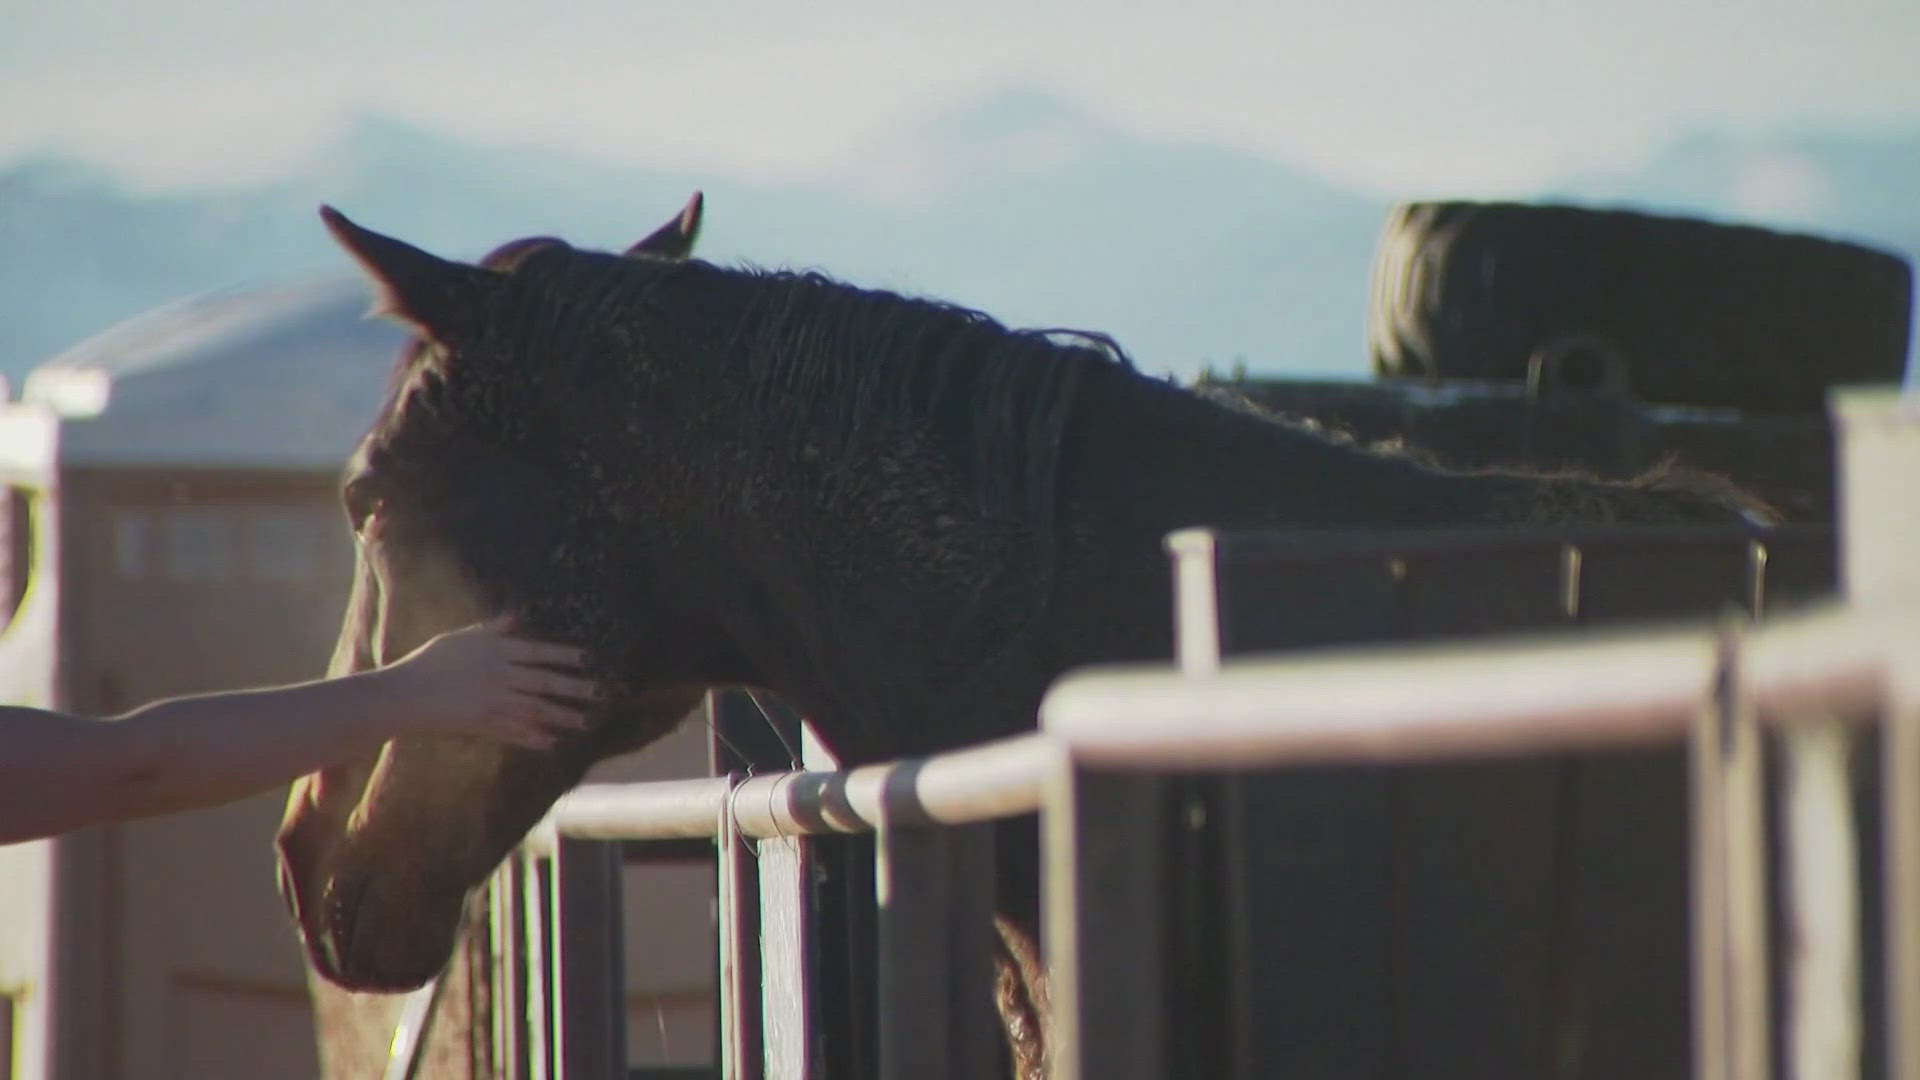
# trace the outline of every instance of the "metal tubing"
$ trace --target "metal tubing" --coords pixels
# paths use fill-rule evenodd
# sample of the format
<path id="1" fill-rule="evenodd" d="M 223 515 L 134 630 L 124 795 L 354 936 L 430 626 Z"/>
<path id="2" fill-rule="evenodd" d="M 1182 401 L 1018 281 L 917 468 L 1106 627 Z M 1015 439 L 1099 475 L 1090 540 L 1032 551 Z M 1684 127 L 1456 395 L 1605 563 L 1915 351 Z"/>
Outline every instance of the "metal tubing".
<path id="1" fill-rule="evenodd" d="M 1175 633 L 1177 662 L 1185 673 L 1195 675 L 1211 674 L 1218 669 L 1222 654 L 1219 609 L 1218 572 L 1216 534 L 1209 529 L 1185 529 L 1170 534 L 1165 543 L 1173 559 L 1175 582 Z"/>
<path id="2" fill-rule="evenodd" d="M 761 972 L 758 865 L 752 842 L 737 830 L 728 806 L 723 804 L 717 823 L 720 840 L 718 886 L 720 936 L 721 1048 L 721 1074 L 729 1080 L 762 1080 L 765 1063 L 761 1005 Z"/>
<path id="3" fill-rule="evenodd" d="M 1726 854 L 1721 865 L 1727 877 L 1725 963 L 1727 967 L 1732 1076 L 1762 1078 L 1771 1076 L 1767 879 L 1761 733 L 1741 679 L 1738 637 L 1730 633 L 1726 640 L 1717 706 L 1723 735 L 1720 748 L 1725 806 L 1721 832 Z"/>
<path id="4" fill-rule="evenodd" d="M 812 944 L 809 896 L 813 863 L 809 839 L 794 837 L 757 842 L 760 912 L 761 991 L 762 1033 L 767 1080 L 806 1080 L 814 1047 L 813 1037 L 815 1006 L 811 999 L 809 954 Z"/>
<path id="5" fill-rule="evenodd" d="M 1727 1042 L 1730 1009 L 1723 951 L 1727 936 L 1725 805 L 1721 719 L 1715 701 L 1703 700 L 1695 711 L 1688 747 L 1691 810 L 1692 1000 L 1694 1080 L 1732 1080 Z"/>
<path id="6" fill-rule="evenodd" d="M 547 861 L 522 856 L 525 865 L 516 882 L 520 890 L 519 913 L 523 922 L 522 1016 L 521 1030 L 525 1036 L 524 1050 L 528 1080 L 558 1080 L 553 1041 L 555 988 L 551 976 L 551 958 L 554 947 L 554 915 L 549 883 L 552 867 Z"/>
<path id="7" fill-rule="evenodd" d="M 879 1074 L 882 1080 L 960 1080 L 991 1075 L 1002 1040 L 992 1006 L 995 984 L 993 965 L 994 849 L 992 826 L 982 824 L 948 829 L 883 828 L 876 838 L 876 895 L 878 918 L 878 982 L 880 995 Z"/>
<path id="8" fill-rule="evenodd" d="M 1861 938 L 1858 849 L 1848 763 L 1853 733 L 1836 719 L 1814 715 L 1784 729 L 1781 743 L 1785 913 L 1789 929 L 1782 935 L 1783 963 L 1788 978 L 1785 1074 L 1800 1080 L 1858 1080 L 1861 1074 Z"/>
<path id="9" fill-rule="evenodd" d="M 413 1080 L 424 1056 L 426 1035 L 441 988 L 441 978 L 437 976 L 408 995 L 389 1048 L 389 1057 L 383 1080 Z M 10 1051 L 10 1044 L 0 1043 L 0 1050 Z"/>
<path id="10" fill-rule="evenodd" d="M 1133 773 L 1087 772 L 1062 758 L 1051 773 L 1043 829 L 1044 936 L 1055 1034 L 1049 1046 L 1050 1080 L 1146 1080 L 1167 1075 L 1165 1009 L 1181 1003 L 1166 1002 L 1162 942 L 1163 903 L 1161 843 L 1162 780 Z"/>
<path id="11" fill-rule="evenodd" d="M 875 831 L 881 820 L 910 825 L 970 824 L 1038 810 L 1040 778 L 1055 752 L 1041 736 L 1025 735 L 925 759 L 909 759 L 842 772 L 789 772 L 746 778 L 731 787 L 727 778 L 636 783 L 582 785 L 562 798 L 528 840 L 534 851 L 550 850 L 556 835 L 594 839 L 620 839 L 713 836 L 723 811 L 730 814 L 740 836 L 756 839 Z"/>
<path id="12" fill-rule="evenodd" d="M 1914 524 L 1920 520 L 1920 486 L 1914 483 L 1914 469 L 1920 462 L 1920 395 L 1892 390 L 1855 390 L 1836 394 L 1832 409 L 1837 418 L 1843 577 L 1846 597 L 1858 609 L 1895 613 L 1920 603 L 1920 560 L 1914 557 Z M 1920 639 L 1911 616 L 1903 622 L 1895 620 L 1895 653 L 1883 723 L 1882 761 L 1883 865 L 1885 884 L 1887 1034 L 1889 1075 L 1900 1080 L 1920 1080 L 1920 669 Z"/>
<path id="13" fill-rule="evenodd" d="M 1693 712 L 1689 750 L 1692 815 L 1694 1076 L 1700 1080 L 1744 1080 L 1770 1076 L 1768 1018 L 1769 983 L 1766 952 L 1767 910 L 1759 727 L 1740 681 L 1739 634 L 1728 630 L 1721 640 L 1713 691 Z"/>
<path id="14" fill-rule="evenodd" d="M 521 911 L 523 896 L 521 877 L 527 872 L 528 858 L 515 852 L 495 871 L 489 882 L 491 953 L 491 1005 L 493 1070 L 500 1080 L 528 1080 L 525 980 L 530 972 L 526 962 L 526 924 Z"/>
<path id="15" fill-rule="evenodd" d="M 1920 1080 L 1920 632 L 1909 629 L 1897 665 L 1890 707 L 1885 716 L 1882 748 L 1884 833 L 1885 913 L 1887 944 L 1887 1033 L 1890 1075 L 1898 1080 Z"/>
<path id="16" fill-rule="evenodd" d="M 1097 669 L 1064 678 L 1043 704 L 1044 735 L 1024 735 L 925 759 L 911 759 L 839 772 L 788 772 L 750 777 L 733 786 L 724 778 L 581 786 L 561 799 L 527 843 L 535 853 L 550 851 L 557 835 L 599 839 L 710 837 L 729 803 L 740 835 L 756 839 L 873 831 L 883 819 L 922 824 L 964 824 L 1037 811 L 1044 777 L 1065 744 L 1079 761 L 1111 767 L 1240 769 L 1327 762 L 1439 760 L 1678 741 L 1713 680 L 1716 648 L 1712 631 L 1687 630 L 1629 637 L 1579 635 L 1555 642 L 1466 648 L 1369 649 L 1336 655 L 1230 662 L 1216 675 L 1189 676 L 1166 664 Z M 1898 615 L 1831 610 L 1765 625 L 1743 643 L 1744 686 L 1761 720 L 1781 724 L 1810 711 L 1846 718 L 1874 715 L 1882 707 L 1887 641 L 1897 637 Z"/>
<path id="17" fill-rule="evenodd" d="M 622 965 L 621 864 L 618 844 L 565 838 L 559 845 L 549 866 L 553 927 L 550 985 L 554 1021 L 552 1041 L 556 1072 L 564 1080 L 619 1075 L 626 1067 L 625 1022 L 626 989 Z"/>
<path id="18" fill-rule="evenodd" d="M 1488 645 L 1359 650 L 1339 654 L 1228 661 L 1216 676 L 1193 678 L 1168 665 L 1113 666 L 1068 676 L 1055 686 L 1042 705 L 1042 728 L 1065 744 L 1076 760 L 1101 767 L 1161 769 L 1243 769 L 1314 763 L 1427 761 L 1530 754 L 1678 741 L 1715 678 L 1717 649 L 1715 632 L 1697 629 L 1625 635 L 1569 635 L 1562 639 Z M 1777 719 L 1816 699 L 1848 717 L 1872 710 L 1879 704 L 1889 619 L 1833 611 L 1757 630 L 1748 659 L 1747 693 L 1764 716 Z"/>

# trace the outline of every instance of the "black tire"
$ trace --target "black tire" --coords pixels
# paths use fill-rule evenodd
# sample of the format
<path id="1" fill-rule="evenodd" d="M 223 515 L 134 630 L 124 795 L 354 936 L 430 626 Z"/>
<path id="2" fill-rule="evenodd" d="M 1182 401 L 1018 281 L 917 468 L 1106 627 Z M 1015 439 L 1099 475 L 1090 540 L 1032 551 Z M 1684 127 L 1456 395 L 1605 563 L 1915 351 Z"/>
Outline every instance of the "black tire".
<path id="1" fill-rule="evenodd" d="M 1615 210 L 1454 202 L 1401 204 L 1389 216 L 1375 260 L 1367 339 L 1374 369 L 1382 378 L 1523 380 L 1544 368 L 1573 384 L 1614 382 L 1623 373 L 1627 391 L 1648 402 L 1792 413 L 1822 412 L 1829 386 L 1900 381 L 1906 365 L 1912 297 L 1911 269 L 1903 258 L 1858 245 L 1761 229 Z"/>

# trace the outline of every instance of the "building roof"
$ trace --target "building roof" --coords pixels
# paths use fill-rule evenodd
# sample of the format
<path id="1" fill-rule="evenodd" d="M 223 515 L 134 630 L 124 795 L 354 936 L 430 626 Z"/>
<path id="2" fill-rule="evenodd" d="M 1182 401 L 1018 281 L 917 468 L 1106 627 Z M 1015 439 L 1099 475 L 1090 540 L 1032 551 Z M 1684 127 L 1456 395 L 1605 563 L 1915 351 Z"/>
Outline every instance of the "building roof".
<path id="1" fill-rule="evenodd" d="M 122 322 L 43 363 L 26 377 L 21 400 L 51 408 L 63 417 L 59 454 L 63 462 L 89 465 L 328 469 L 340 466 L 374 418 L 405 333 L 394 324 L 365 318 L 371 295 L 362 278 L 345 277 L 262 288 L 223 290 L 181 300 Z"/>

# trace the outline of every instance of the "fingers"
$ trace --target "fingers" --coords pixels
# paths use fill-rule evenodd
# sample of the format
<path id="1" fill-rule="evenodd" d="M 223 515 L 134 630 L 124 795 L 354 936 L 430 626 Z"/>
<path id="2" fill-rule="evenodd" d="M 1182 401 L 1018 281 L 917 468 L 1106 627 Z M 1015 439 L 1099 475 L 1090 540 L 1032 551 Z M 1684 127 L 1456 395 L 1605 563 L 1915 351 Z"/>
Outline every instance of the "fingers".
<path id="1" fill-rule="evenodd" d="M 568 645 L 519 637 L 509 637 L 504 640 L 505 657 L 514 663 L 569 668 L 580 668 L 584 661 L 584 654 L 581 649 Z"/>
<path id="2" fill-rule="evenodd" d="M 584 701 L 595 701 L 601 696 L 598 684 L 589 678 L 540 668 L 518 667 L 508 681 L 508 688 L 522 694 L 540 695 Z"/>
<path id="3" fill-rule="evenodd" d="M 510 701 L 502 704 L 483 720 L 469 723 L 466 734 L 536 751 L 550 749 L 563 737 L 585 731 L 589 725 L 586 717 L 573 707 L 530 696 L 515 694 Z"/>
<path id="4" fill-rule="evenodd" d="M 548 749 L 563 735 L 585 731 L 589 725 L 586 716 L 575 707 L 550 701 L 543 698 L 516 692 L 510 711 L 510 718 L 498 734 L 503 740 L 513 744 L 536 749 Z"/>

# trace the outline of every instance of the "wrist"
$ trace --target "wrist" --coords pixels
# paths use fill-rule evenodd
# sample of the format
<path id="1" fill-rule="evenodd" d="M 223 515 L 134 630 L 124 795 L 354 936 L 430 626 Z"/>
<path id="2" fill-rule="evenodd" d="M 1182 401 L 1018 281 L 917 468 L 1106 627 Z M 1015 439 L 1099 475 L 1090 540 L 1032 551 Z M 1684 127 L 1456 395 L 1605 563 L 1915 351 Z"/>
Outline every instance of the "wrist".
<path id="1" fill-rule="evenodd" d="M 345 679 L 354 692 L 354 711 L 361 721 L 360 726 L 364 733 L 377 742 L 418 733 L 426 724 L 432 695 L 425 692 L 422 683 L 404 662 L 357 673 Z"/>

